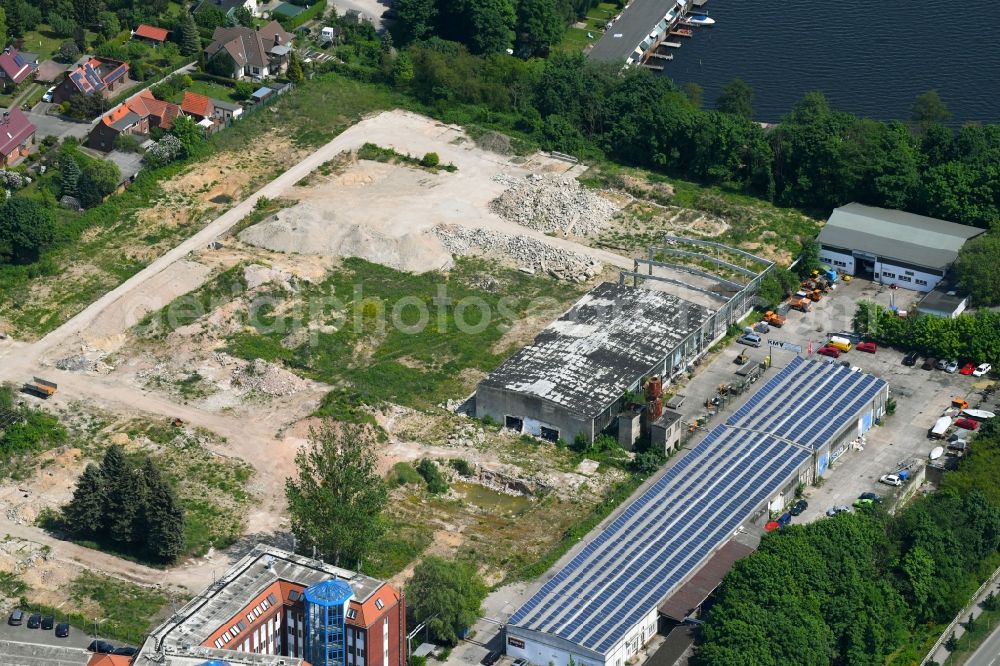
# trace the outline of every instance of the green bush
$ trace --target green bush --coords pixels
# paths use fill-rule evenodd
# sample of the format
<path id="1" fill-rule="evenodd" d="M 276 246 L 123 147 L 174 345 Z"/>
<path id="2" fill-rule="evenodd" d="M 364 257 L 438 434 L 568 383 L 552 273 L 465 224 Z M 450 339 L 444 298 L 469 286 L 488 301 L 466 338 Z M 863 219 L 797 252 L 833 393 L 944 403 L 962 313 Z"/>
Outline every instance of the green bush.
<path id="1" fill-rule="evenodd" d="M 462 458 L 454 458 L 449 461 L 450 466 L 458 472 L 461 476 L 470 477 L 474 475 L 474 467 L 466 460 Z"/>
<path id="2" fill-rule="evenodd" d="M 439 155 L 435 152 L 428 152 L 421 158 L 420 162 L 421 166 L 430 168 L 439 166 L 440 160 Z"/>
<path id="3" fill-rule="evenodd" d="M 449 487 L 447 482 L 441 473 L 436 462 L 426 458 L 420 461 L 416 467 L 416 470 L 425 481 L 427 485 L 427 490 L 433 494 L 441 494 L 447 492 Z"/>
<path id="4" fill-rule="evenodd" d="M 393 486 L 414 485 L 420 484 L 424 482 L 423 476 L 415 469 L 413 465 L 407 462 L 397 462 L 390 471 L 388 482 Z"/>

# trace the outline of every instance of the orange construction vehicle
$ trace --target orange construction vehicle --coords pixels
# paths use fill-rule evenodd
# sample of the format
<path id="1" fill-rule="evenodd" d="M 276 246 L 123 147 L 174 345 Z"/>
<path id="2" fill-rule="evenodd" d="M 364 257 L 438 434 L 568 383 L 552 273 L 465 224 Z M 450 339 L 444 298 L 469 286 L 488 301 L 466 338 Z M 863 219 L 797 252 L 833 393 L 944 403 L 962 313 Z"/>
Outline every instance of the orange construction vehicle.
<path id="1" fill-rule="evenodd" d="M 763 321 L 772 326 L 779 328 L 783 326 L 786 320 L 784 316 L 778 314 L 772 311 L 767 311 L 763 317 Z"/>
<path id="2" fill-rule="evenodd" d="M 802 298 L 794 295 L 788 302 L 790 308 L 798 310 L 802 312 L 808 312 L 810 309 L 810 300 L 807 298 Z"/>

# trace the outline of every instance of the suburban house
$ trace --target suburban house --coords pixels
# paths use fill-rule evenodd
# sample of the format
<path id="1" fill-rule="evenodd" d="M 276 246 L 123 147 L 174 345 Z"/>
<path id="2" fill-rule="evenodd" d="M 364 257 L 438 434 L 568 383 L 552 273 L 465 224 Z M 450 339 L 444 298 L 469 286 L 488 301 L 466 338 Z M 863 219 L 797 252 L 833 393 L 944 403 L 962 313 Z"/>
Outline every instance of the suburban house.
<path id="1" fill-rule="evenodd" d="M 36 127 L 31 123 L 20 109 L 16 107 L 2 113 L 0 117 L 0 165 L 5 167 L 10 166 L 28 154 L 31 148 L 36 131 Z"/>
<path id="2" fill-rule="evenodd" d="M 209 60 L 224 49 L 236 64 L 231 75 L 234 79 L 244 78 L 261 79 L 283 73 L 287 67 L 293 35 L 285 30 L 277 21 L 272 21 L 265 26 L 256 30 L 245 27 L 217 27 L 213 34 L 213 42 L 204 50 Z"/>
<path id="3" fill-rule="evenodd" d="M 129 69 L 128 63 L 105 58 L 91 57 L 86 61 L 67 72 L 66 77 L 57 85 L 53 95 L 53 102 L 60 103 L 78 94 L 86 95 L 99 94 L 107 96 L 124 85 Z"/>
<path id="4" fill-rule="evenodd" d="M 132 31 L 132 38 L 144 41 L 154 46 L 162 45 L 167 39 L 170 32 L 166 29 L 146 24 L 140 24 L 136 29 Z"/>
<path id="5" fill-rule="evenodd" d="M 229 16 L 239 7 L 245 7 L 254 17 L 260 17 L 260 11 L 256 0 L 202 0 L 195 8 L 194 13 L 196 14 L 207 6 L 216 6 Z"/>
<path id="6" fill-rule="evenodd" d="M 181 114 L 181 109 L 178 105 L 156 99 L 149 90 L 145 89 L 133 96 L 104 115 L 91 131 L 87 141 L 87 146 L 93 149 L 108 152 L 114 149 L 117 138 L 124 134 L 143 136 L 148 135 L 152 128 L 169 129 L 174 119 Z"/>
<path id="7" fill-rule="evenodd" d="M 31 77 L 37 67 L 37 59 L 29 54 L 22 53 L 11 47 L 7 47 L 0 54 L 0 84 L 6 89 L 13 88 Z"/>

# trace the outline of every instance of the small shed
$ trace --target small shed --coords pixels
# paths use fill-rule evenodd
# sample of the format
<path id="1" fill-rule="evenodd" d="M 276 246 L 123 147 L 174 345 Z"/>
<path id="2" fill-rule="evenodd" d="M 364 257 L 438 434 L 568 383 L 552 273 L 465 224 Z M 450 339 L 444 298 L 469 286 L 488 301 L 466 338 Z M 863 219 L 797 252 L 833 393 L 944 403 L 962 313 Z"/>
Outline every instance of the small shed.
<path id="1" fill-rule="evenodd" d="M 257 104 L 265 102 L 275 94 L 271 88 L 264 86 L 255 91 L 250 98 L 251 102 Z"/>

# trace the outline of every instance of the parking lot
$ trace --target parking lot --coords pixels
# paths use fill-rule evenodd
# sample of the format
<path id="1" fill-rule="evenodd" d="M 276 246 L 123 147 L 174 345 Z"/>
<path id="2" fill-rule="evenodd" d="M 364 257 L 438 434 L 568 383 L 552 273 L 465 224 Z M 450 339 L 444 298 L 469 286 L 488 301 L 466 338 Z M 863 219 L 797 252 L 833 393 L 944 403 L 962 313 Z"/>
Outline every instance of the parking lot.
<path id="1" fill-rule="evenodd" d="M 61 638 L 56 638 L 54 630 L 30 629 L 26 626 L 30 613 L 25 614 L 24 620 L 20 626 L 13 626 L 8 623 L 9 611 L 3 615 L 3 622 L 0 626 L 0 641 L 16 642 L 42 646 L 51 646 L 63 648 L 85 649 L 93 639 L 92 636 L 71 626 L 69 637 Z M 57 617 L 56 622 L 62 621 Z"/>

